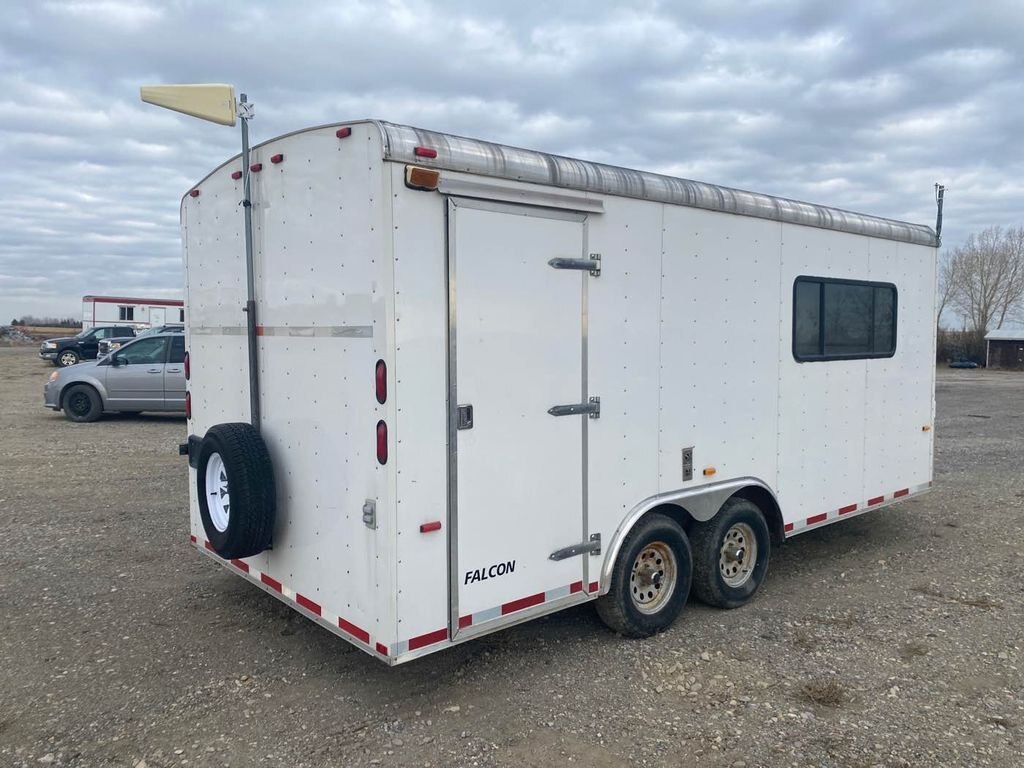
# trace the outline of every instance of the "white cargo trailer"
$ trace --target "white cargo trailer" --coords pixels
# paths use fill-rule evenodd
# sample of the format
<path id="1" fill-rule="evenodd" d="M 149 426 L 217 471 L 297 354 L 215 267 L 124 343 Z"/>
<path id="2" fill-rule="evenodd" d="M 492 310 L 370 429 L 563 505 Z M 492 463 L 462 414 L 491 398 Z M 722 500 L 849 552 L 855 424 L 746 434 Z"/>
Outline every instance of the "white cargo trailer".
<path id="1" fill-rule="evenodd" d="M 117 296 L 85 295 L 82 300 L 83 329 L 114 324 L 129 325 L 139 329 L 184 322 L 184 304 L 182 300 Z"/>
<path id="2" fill-rule="evenodd" d="M 591 599 L 607 623 L 627 636 L 646 636 L 671 624 L 692 593 L 712 606 L 733 607 L 746 603 L 765 577 L 770 551 L 791 536 L 923 493 L 932 482 L 936 232 L 929 227 L 374 121 L 301 130 L 255 147 L 252 157 L 254 376 L 248 375 L 244 222 L 239 211 L 246 175 L 238 156 L 216 169 L 183 198 L 181 211 L 187 279 L 190 416 L 191 540 L 201 551 L 382 661 L 393 665 Z"/>

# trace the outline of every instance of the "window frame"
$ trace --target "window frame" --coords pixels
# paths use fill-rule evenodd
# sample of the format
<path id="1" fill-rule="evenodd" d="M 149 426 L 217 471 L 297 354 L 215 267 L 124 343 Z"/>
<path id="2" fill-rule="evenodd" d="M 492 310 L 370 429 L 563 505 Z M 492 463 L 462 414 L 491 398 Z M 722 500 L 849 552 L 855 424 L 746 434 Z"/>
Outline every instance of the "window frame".
<path id="1" fill-rule="evenodd" d="M 794 360 L 799 363 L 871 359 L 887 359 L 895 356 L 898 345 L 898 323 L 899 293 L 896 284 L 887 282 L 825 277 L 810 275 L 799 275 L 794 279 L 792 292 L 791 335 L 791 350 Z M 893 293 L 893 310 L 892 321 L 893 335 L 891 352 L 881 353 L 824 354 L 825 342 L 825 288 L 826 284 L 850 285 L 850 286 L 891 289 Z M 811 355 L 802 355 L 797 352 L 797 290 L 801 282 L 819 284 L 818 304 L 819 320 L 818 349 L 821 354 Z M 876 293 L 872 290 L 871 347 L 875 347 L 875 319 Z"/>

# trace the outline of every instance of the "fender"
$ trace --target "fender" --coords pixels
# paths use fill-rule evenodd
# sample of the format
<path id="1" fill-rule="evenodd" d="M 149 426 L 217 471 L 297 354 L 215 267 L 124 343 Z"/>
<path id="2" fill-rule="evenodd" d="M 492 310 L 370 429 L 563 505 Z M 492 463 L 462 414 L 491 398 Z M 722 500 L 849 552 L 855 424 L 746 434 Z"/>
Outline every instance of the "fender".
<path id="1" fill-rule="evenodd" d="M 600 575 L 600 594 L 607 594 L 610 587 L 613 568 L 624 539 L 642 516 L 655 507 L 668 503 L 677 503 L 684 507 L 696 521 L 703 522 L 709 520 L 715 516 L 726 501 L 739 490 L 752 486 L 760 487 L 769 493 L 778 505 L 778 501 L 775 493 L 768 484 L 758 478 L 748 476 L 706 484 L 701 486 L 674 490 L 648 497 L 632 508 L 617 528 L 608 547 Z"/>
<path id="2" fill-rule="evenodd" d="M 71 386 L 78 384 L 85 384 L 94 388 L 100 396 L 102 405 L 105 407 L 108 399 L 107 391 L 102 380 L 92 375 L 80 375 L 65 383 L 57 394 L 57 403 L 63 409 L 63 398 L 66 390 Z"/>

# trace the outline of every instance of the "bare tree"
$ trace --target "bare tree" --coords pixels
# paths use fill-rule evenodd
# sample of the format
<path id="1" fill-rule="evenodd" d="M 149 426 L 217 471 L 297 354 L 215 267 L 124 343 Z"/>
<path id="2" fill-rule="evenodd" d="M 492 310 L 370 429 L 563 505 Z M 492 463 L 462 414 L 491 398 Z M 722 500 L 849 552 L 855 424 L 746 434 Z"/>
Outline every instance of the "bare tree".
<path id="1" fill-rule="evenodd" d="M 936 318 L 937 325 L 941 326 L 942 316 L 945 311 L 953 302 L 953 298 L 959 287 L 957 271 L 958 261 L 955 257 L 955 253 L 947 253 L 941 255 L 938 267 L 938 304 Z"/>
<path id="2" fill-rule="evenodd" d="M 991 329 L 998 328 L 1024 304 L 1024 227 L 1004 230 L 1000 227 L 990 227 L 979 233 L 970 235 L 964 243 L 953 250 L 940 269 L 940 299 L 946 293 L 941 305 L 943 309 L 948 304 L 957 308 L 973 331 L 982 334 Z"/>

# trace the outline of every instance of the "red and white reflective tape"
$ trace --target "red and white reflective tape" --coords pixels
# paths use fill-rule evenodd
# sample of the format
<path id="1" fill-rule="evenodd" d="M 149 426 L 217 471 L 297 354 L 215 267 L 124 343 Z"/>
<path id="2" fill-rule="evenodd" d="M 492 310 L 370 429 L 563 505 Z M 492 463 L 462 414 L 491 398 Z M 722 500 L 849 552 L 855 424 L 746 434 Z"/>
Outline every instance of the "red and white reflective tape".
<path id="1" fill-rule="evenodd" d="M 371 643 L 370 633 L 366 630 L 340 616 L 326 613 L 322 605 L 308 597 L 289 588 L 281 582 L 264 572 L 259 571 L 243 560 L 235 559 L 226 560 L 218 555 L 209 541 L 204 540 L 201 544 L 195 535 L 190 535 L 191 543 L 207 551 L 223 565 L 231 567 L 252 581 L 285 599 L 292 601 L 303 613 L 334 630 L 342 633 L 384 656 L 388 656 L 387 647 L 380 643 Z"/>
<path id="2" fill-rule="evenodd" d="M 924 492 L 930 489 L 932 484 L 928 483 L 900 489 L 890 493 L 872 497 L 861 503 L 852 503 L 830 511 L 817 514 L 801 520 L 785 523 L 784 530 L 787 537 L 810 529 L 823 526 L 840 519 L 855 516 Z"/>
<path id="3" fill-rule="evenodd" d="M 475 626 L 540 605 L 584 592 L 584 582 L 578 581 L 571 584 L 504 603 L 498 606 L 468 615 L 459 617 L 459 630 Z M 447 629 L 440 629 L 429 633 L 398 642 L 391 649 L 392 655 L 396 656 L 447 640 L 449 636 Z M 599 581 L 590 582 L 587 594 L 596 595 L 599 589 Z"/>

